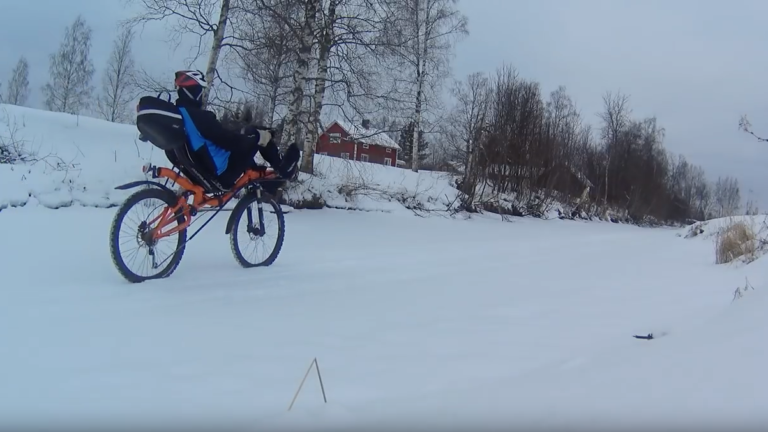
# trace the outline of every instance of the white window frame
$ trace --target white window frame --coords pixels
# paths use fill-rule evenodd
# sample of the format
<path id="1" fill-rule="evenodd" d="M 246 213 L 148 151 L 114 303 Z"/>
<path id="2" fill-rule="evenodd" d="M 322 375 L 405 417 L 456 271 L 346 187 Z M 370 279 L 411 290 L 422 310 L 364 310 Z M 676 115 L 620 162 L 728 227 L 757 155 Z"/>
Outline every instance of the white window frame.
<path id="1" fill-rule="evenodd" d="M 329 139 L 330 143 L 341 143 L 341 133 L 329 133 Z"/>
<path id="2" fill-rule="evenodd" d="M 369 149 L 369 144 L 365 143 L 363 143 L 362 146 L 363 149 Z"/>
<path id="3" fill-rule="evenodd" d="M 391 153 L 392 151 L 392 149 L 390 148 L 386 148 L 386 153 Z"/>
<path id="4" fill-rule="evenodd" d="M 387 166 L 392 166 L 392 159 L 390 158 L 385 158 L 384 161 L 384 165 Z"/>
<path id="5" fill-rule="evenodd" d="M 344 159 L 348 160 L 349 158 L 349 153 L 347 152 L 342 152 L 341 154 L 341 158 Z"/>
<path id="6" fill-rule="evenodd" d="M 360 156 L 360 160 L 363 162 L 369 162 L 369 155 L 367 154 L 361 154 Z"/>

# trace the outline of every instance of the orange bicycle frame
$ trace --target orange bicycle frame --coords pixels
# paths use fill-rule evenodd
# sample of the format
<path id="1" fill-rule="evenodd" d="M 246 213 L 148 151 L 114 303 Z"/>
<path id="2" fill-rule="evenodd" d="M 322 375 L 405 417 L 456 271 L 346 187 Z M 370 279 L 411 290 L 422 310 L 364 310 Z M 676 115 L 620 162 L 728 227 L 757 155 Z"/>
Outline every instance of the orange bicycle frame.
<path id="1" fill-rule="evenodd" d="M 182 175 L 170 169 L 162 167 L 145 166 L 142 170 L 146 173 L 150 172 L 154 178 L 165 178 L 171 180 L 182 188 L 184 193 L 180 195 L 177 203 L 174 207 L 167 206 L 160 215 L 148 222 L 149 227 L 158 222 L 158 225 L 151 229 L 153 239 L 157 240 L 174 234 L 187 228 L 191 224 L 193 212 L 195 215 L 198 210 L 207 207 L 221 207 L 231 200 L 238 192 L 256 180 L 273 179 L 277 177 L 275 171 L 270 169 L 259 171 L 248 169 L 236 182 L 230 191 L 221 196 L 212 197 L 206 194 L 205 190 Z M 162 230 L 169 225 L 178 217 L 177 212 L 182 209 L 182 214 L 185 218 L 184 222 L 166 231 Z M 189 192 L 193 197 L 192 204 L 188 202 Z"/>

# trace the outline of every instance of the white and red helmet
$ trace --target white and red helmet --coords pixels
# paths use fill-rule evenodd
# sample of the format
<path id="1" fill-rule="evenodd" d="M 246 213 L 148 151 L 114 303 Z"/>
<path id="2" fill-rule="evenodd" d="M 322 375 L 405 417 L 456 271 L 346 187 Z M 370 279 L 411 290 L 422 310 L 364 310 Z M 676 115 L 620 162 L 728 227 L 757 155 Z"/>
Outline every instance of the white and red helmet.
<path id="1" fill-rule="evenodd" d="M 200 102 L 204 88 L 208 87 L 203 73 L 199 71 L 187 70 L 182 71 L 177 71 L 175 74 L 175 78 L 174 85 L 180 98 L 188 98 L 193 101 Z"/>
<path id="2" fill-rule="evenodd" d="M 175 74 L 175 85 L 176 89 L 192 87 L 196 86 L 207 87 L 204 74 L 200 71 L 187 70 L 183 71 L 177 71 Z"/>

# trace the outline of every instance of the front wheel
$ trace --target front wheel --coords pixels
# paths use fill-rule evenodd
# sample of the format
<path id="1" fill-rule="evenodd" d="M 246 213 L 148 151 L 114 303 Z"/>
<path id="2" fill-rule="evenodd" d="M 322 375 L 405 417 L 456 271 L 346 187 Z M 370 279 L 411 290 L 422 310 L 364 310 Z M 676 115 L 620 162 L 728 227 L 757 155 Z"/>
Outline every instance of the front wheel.
<path id="1" fill-rule="evenodd" d="M 119 208 L 113 220 L 110 232 L 110 252 L 114 263 L 121 275 L 130 282 L 137 283 L 152 279 L 165 278 L 175 271 L 183 255 L 187 236 L 186 227 L 173 235 L 155 240 L 150 238 L 149 232 L 159 217 L 166 209 L 175 207 L 178 199 L 173 193 L 155 188 L 148 188 L 137 191 L 127 198 Z M 184 224 L 185 218 L 180 209 L 176 211 L 174 222 L 168 228 Z M 145 214 L 132 215 L 132 211 Z"/>
<path id="2" fill-rule="evenodd" d="M 285 224 L 283 211 L 279 204 L 272 199 L 263 200 L 254 195 L 246 195 L 236 209 L 237 213 L 232 215 L 233 219 L 233 228 L 230 233 L 231 248 L 236 261 L 243 267 L 247 268 L 271 265 L 279 255 L 283 244 L 285 233 Z"/>

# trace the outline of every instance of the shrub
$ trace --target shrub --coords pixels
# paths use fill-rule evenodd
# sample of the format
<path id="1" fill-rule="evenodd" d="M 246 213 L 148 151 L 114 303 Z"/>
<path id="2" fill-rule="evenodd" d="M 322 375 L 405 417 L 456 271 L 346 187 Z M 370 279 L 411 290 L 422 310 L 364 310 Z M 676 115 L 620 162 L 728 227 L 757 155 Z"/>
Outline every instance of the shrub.
<path id="1" fill-rule="evenodd" d="M 748 224 L 743 221 L 732 221 L 718 232 L 715 242 L 716 244 L 716 264 L 728 263 L 742 257 L 749 261 L 754 260 L 757 250 L 757 237 L 755 231 Z"/>

